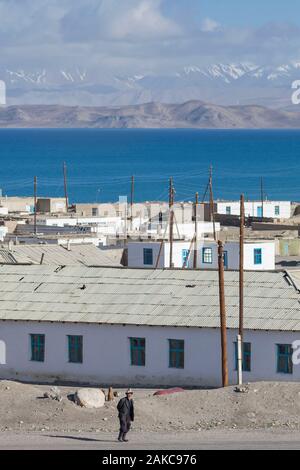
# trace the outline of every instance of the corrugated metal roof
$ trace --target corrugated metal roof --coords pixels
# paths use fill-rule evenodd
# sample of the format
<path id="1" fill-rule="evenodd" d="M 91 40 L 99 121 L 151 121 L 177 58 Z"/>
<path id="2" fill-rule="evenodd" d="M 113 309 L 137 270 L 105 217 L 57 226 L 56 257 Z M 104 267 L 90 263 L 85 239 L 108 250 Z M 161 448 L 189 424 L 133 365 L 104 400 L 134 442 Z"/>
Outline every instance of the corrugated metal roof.
<path id="1" fill-rule="evenodd" d="M 0 270 L 0 320 L 16 320 L 62 322 L 80 322 L 104 324 L 149 325 L 153 326 L 220 327 L 218 273 L 214 271 L 168 270 L 154 270 L 75 266 L 60 267 L 43 265 L 39 266 L 1 265 Z M 300 331 L 300 295 L 294 281 L 300 274 L 294 271 L 292 273 L 272 272 L 245 272 L 245 329 L 286 330 Z M 227 324 L 228 328 L 237 328 L 239 311 L 238 286 L 238 272 L 225 272 L 225 285 Z"/>
<path id="2" fill-rule="evenodd" d="M 45 245 L 32 245 L 15 245 L 11 250 L 4 248 L 0 248 L 0 263 L 9 264 L 34 264 L 39 265 L 43 256 L 43 265 L 68 266 L 84 265 L 89 266 L 121 266 L 121 261 L 123 249 L 100 249 L 91 244 L 71 244 L 69 251 L 65 246 L 51 244 Z"/>

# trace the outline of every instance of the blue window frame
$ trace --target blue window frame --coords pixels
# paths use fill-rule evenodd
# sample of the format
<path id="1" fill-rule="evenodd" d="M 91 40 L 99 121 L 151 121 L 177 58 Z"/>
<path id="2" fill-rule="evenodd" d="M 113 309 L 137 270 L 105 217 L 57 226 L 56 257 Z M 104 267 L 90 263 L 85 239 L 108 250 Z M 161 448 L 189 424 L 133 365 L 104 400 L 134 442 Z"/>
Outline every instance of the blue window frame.
<path id="1" fill-rule="evenodd" d="M 153 249 L 149 248 L 144 248 L 143 253 L 143 257 L 144 265 L 153 265 Z"/>
<path id="2" fill-rule="evenodd" d="M 45 358 L 45 335 L 41 334 L 32 334 L 30 335 L 31 341 L 31 361 L 38 362 L 44 362 Z"/>
<path id="3" fill-rule="evenodd" d="M 228 252 L 226 251 L 223 252 L 223 256 L 224 268 L 227 269 L 228 267 Z"/>
<path id="4" fill-rule="evenodd" d="M 82 363 L 83 361 L 83 336 L 79 336 L 69 335 L 68 338 L 68 357 L 69 363 Z"/>
<path id="5" fill-rule="evenodd" d="M 169 342 L 169 367 L 171 368 L 184 369 L 184 340 L 180 340 L 170 339 Z"/>
<path id="6" fill-rule="evenodd" d="M 288 344 L 277 344 L 277 373 L 290 374 L 294 373 L 293 372 L 293 367 L 292 358 L 293 352 L 292 345 Z"/>
<path id="7" fill-rule="evenodd" d="M 258 206 L 257 209 L 257 217 L 262 217 L 263 215 L 263 210 L 262 206 Z"/>
<path id="8" fill-rule="evenodd" d="M 275 216 L 279 216 L 280 214 L 280 206 L 275 206 Z"/>
<path id="9" fill-rule="evenodd" d="M 212 248 L 207 247 L 202 249 L 202 260 L 203 264 L 212 264 L 213 262 Z"/>
<path id="10" fill-rule="evenodd" d="M 252 371 L 251 370 L 251 343 L 246 343 L 244 342 L 242 346 L 242 367 L 243 371 L 248 372 Z M 234 343 L 235 349 L 235 367 L 237 371 L 238 365 L 238 353 L 237 344 L 236 342 Z"/>
<path id="11" fill-rule="evenodd" d="M 189 249 L 183 249 L 182 252 L 182 265 L 184 266 L 188 266 L 188 263 L 190 251 Z"/>
<path id="12" fill-rule="evenodd" d="M 226 215 L 231 215 L 231 208 L 232 207 L 228 206 L 226 208 Z"/>
<path id="13" fill-rule="evenodd" d="M 146 342 L 145 338 L 130 338 L 131 361 L 131 366 L 145 366 L 145 350 Z"/>
<path id="14" fill-rule="evenodd" d="M 262 249 L 260 248 L 258 249 L 254 249 L 254 265 L 261 265 L 262 263 Z"/>

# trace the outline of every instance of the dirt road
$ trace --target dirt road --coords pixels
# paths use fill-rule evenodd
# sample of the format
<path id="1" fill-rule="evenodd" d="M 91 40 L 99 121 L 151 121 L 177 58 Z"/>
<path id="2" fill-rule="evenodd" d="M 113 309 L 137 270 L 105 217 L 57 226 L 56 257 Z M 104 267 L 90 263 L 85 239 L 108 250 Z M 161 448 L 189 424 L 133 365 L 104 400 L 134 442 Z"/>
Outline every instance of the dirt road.
<path id="1" fill-rule="evenodd" d="M 180 434 L 152 433 L 131 433 L 130 442 L 122 444 L 116 442 L 116 435 L 109 433 L 72 433 L 68 434 L 58 433 L 0 433 L 0 450 L 36 450 L 119 450 L 212 450 L 235 449 L 286 450 L 300 450 L 300 432 L 282 431 L 234 431 L 214 431 L 189 432 Z"/>

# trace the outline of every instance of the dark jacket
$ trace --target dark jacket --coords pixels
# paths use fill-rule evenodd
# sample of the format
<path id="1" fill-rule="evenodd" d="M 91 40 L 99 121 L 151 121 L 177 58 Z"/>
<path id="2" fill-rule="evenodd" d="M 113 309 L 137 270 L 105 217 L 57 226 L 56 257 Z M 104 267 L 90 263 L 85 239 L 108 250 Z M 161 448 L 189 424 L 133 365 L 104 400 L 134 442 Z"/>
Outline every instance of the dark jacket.
<path id="1" fill-rule="evenodd" d="M 126 417 L 130 417 L 131 421 L 134 421 L 134 405 L 133 400 L 128 400 L 127 396 L 126 398 L 125 396 L 124 398 L 120 400 L 117 406 L 117 407 L 119 414 L 119 418 Z"/>

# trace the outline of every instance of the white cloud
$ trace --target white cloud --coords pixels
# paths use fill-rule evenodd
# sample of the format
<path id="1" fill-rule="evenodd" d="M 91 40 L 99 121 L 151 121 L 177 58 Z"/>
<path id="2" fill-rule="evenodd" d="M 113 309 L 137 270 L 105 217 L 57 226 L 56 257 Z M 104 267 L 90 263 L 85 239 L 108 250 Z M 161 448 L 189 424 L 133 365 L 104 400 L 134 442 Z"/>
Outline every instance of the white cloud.
<path id="1" fill-rule="evenodd" d="M 206 32 L 214 32 L 220 28 L 220 24 L 214 20 L 210 18 L 205 18 L 202 22 L 201 27 L 201 31 Z"/>

